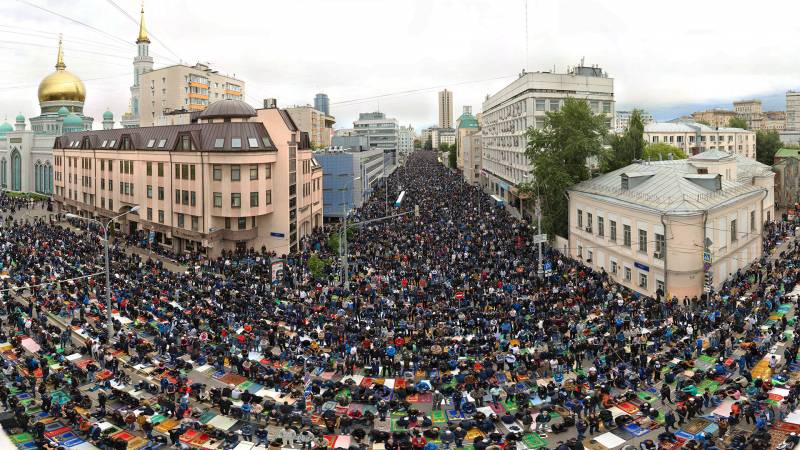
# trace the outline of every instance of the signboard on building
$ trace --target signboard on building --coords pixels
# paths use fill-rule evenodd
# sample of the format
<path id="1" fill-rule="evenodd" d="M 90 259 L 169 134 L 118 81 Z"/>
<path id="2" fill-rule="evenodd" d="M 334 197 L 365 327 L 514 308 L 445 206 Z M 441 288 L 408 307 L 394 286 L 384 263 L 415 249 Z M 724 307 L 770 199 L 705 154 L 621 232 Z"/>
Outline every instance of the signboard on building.
<path id="1" fill-rule="evenodd" d="M 634 267 L 646 272 L 649 272 L 649 266 L 646 265 L 639 262 L 634 262 Z"/>

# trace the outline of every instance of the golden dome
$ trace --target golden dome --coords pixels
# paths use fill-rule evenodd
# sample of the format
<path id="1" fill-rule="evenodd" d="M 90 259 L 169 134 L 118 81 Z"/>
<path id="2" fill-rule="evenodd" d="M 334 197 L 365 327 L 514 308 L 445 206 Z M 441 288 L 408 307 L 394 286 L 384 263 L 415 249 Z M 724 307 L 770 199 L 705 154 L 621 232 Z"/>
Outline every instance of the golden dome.
<path id="1" fill-rule="evenodd" d="M 38 90 L 38 97 L 40 102 L 55 101 L 74 101 L 83 102 L 85 99 L 85 87 L 82 81 L 78 77 L 67 71 L 63 59 L 62 43 L 60 38 L 56 67 L 56 71 L 43 79 L 40 83 Z"/>

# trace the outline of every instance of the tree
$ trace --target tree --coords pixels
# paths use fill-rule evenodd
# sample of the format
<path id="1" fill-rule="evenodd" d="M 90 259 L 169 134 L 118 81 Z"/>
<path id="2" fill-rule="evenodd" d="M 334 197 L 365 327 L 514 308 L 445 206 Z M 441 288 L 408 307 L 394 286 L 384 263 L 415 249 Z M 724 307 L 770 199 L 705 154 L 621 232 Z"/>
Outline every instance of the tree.
<path id="1" fill-rule="evenodd" d="M 414 149 L 420 149 L 422 145 L 420 139 L 414 139 L 413 144 Z"/>
<path id="2" fill-rule="evenodd" d="M 707 126 L 711 126 L 711 123 L 709 121 L 705 120 L 696 120 L 697 123 L 702 124 Z"/>
<path id="3" fill-rule="evenodd" d="M 324 277 L 324 272 L 328 266 L 328 262 L 319 257 L 316 253 L 312 254 L 308 261 L 308 268 L 312 275 L 316 279 L 320 279 Z"/>
<path id="4" fill-rule="evenodd" d="M 672 159 L 686 159 L 688 156 L 683 150 L 665 143 L 653 143 L 646 146 L 644 150 L 642 159 L 655 161 L 660 160 L 668 160 L 671 153 L 672 155 Z"/>
<path id="5" fill-rule="evenodd" d="M 433 149 L 432 142 L 432 137 L 430 136 L 428 136 L 425 142 L 424 146 L 424 150 L 431 150 Z"/>
<path id="6" fill-rule="evenodd" d="M 451 144 L 449 147 L 448 163 L 450 168 L 456 168 L 457 166 L 457 147 L 455 144 Z"/>
<path id="7" fill-rule="evenodd" d="M 541 196 L 542 223 L 543 233 L 564 233 L 568 226 L 568 205 L 565 191 L 572 185 L 589 178 L 590 174 L 587 162 L 588 157 L 601 155 L 602 147 L 602 140 L 607 130 L 604 115 L 594 115 L 586 101 L 568 97 L 560 111 L 547 112 L 542 129 L 529 129 L 527 133 L 528 141 L 526 155 L 532 164 L 535 183 Z"/>
<path id="8" fill-rule="evenodd" d="M 610 143 L 611 149 L 603 153 L 601 159 L 601 172 L 606 173 L 624 167 L 632 163 L 634 159 L 642 158 L 644 150 L 646 144 L 643 137 L 644 130 L 644 126 L 641 115 L 641 111 L 635 109 L 632 113 L 630 118 L 628 127 L 622 136 L 614 135 L 610 136 Z"/>
<path id="9" fill-rule="evenodd" d="M 739 117 L 731 117 L 729 121 L 729 127 L 736 128 L 747 129 L 747 124 L 745 120 Z"/>
<path id="10" fill-rule="evenodd" d="M 760 130 L 756 132 L 756 157 L 757 161 L 770 166 L 774 165 L 774 155 L 782 146 L 778 132 L 775 130 L 762 131 Z"/>

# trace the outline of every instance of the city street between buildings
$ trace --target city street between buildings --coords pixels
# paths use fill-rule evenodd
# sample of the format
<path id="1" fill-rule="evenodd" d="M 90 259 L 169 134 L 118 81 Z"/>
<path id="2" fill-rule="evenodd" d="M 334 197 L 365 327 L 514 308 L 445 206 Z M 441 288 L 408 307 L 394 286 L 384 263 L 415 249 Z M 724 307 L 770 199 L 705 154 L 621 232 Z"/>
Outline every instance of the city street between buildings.
<path id="1" fill-rule="evenodd" d="M 92 226 L 55 221 L 42 206 L 13 205 L 3 196 L 4 215 L 12 218 L 0 232 L 4 297 L 0 351 L 5 382 L 0 397 L 7 410 L 0 421 L 18 445 L 44 448 L 54 435 L 80 448 L 358 448 L 387 449 L 592 448 L 774 448 L 800 426 L 796 330 L 798 251 L 791 227 L 778 222 L 767 227 L 764 255 L 709 295 L 693 298 L 647 298 L 617 285 L 608 277 L 546 247 L 544 256 L 554 269 L 540 280 L 531 228 L 436 161 L 435 153 L 421 151 L 409 156 L 402 185 L 406 200 L 390 213 L 412 212 L 392 220 L 353 227 L 349 237 L 350 289 L 345 289 L 335 251 L 327 242 L 336 229 L 321 229 L 303 241 L 301 251 L 287 255 L 284 277 L 273 282 L 269 256 L 256 251 L 232 253 L 186 266 L 168 265 L 118 238 L 110 243 L 114 329 L 111 345 L 105 344 L 106 305 L 101 242 Z M 350 216 L 350 224 L 380 218 L 387 212 L 381 191 Z M 311 257 L 323 260 L 322 269 L 310 270 Z"/>

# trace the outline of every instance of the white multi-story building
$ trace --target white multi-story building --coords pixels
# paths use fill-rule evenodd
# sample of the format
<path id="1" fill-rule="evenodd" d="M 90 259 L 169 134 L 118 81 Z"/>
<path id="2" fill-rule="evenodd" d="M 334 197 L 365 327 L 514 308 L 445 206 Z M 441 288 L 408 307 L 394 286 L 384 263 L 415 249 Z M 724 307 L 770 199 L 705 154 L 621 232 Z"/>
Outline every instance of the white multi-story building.
<path id="1" fill-rule="evenodd" d="M 414 149 L 414 141 L 416 137 L 415 132 L 413 126 L 409 124 L 408 126 L 401 126 L 399 129 L 399 133 L 398 156 L 401 160 L 401 161 L 405 161 L 405 159 Z"/>
<path id="2" fill-rule="evenodd" d="M 624 133 L 627 129 L 629 125 L 630 121 L 631 115 L 633 111 L 621 111 L 617 110 L 615 116 L 615 120 L 614 131 L 619 134 Z M 654 122 L 654 118 L 652 114 L 648 112 L 643 110 L 639 110 L 643 124 L 646 125 L 650 123 Z"/>
<path id="3" fill-rule="evenodd" d="M 681 149 L 688 155 L 694 155 L 709 150 L 721 150 L 731 154 L 737 154 L 749 158 L 754 159 L 756 155 L 756 132 L 739 128 L 719 127 L 712 127 L 694 122 L 657 122 L 645 125 L 644 134 L 644 140 L 649 143 L 665 143 Z"/>
<path id="4" fill-rule="evenodd" d="M 397 119 L 391 118 L 386 118 L 385 114 L 380 112 L 372 112 L 370 113 L 359 113 L 359 119 L 353 122 L 355 135 L 368 136 L 370 147 L 375 147 L 383 149 L 398 149 L 399 141 L 399 128 Z"/>
<path id="5" fill-rule="evenodd" d="M 665 295 L 679 297 L 701 295 L 707 281 L 716 288 L 731 274 L 759 258 L 762 253 L 762 224 L 774 217 L 774 174 L 769 167 L 754 160 L 718 150 L 709 150 L 688 159 L 637 163 L 580 183 L 568 189 L 569 203 L 569 241 L 567 253 L 597 270 L 603 269 L 616 281 L 643 294 L 653 296 L 660 290 Z"/>
<path id="6" fill-rule="evenodd" d="M 615 112 L 614 90 L 613 81 L 601 68 L 580 65 L 564 73 L 537 72 L 521 74 L 519 78 L 483 102 L 482 131 L 483 155 L 482 160 L 483 170 L 487 177 L 489 191 L 505 200 L 511 206 L 519 210 L 520 202 L 516 186 L 531 172 L 532 167 L 525 154 L 527 141 L 525 134 L 529 127 L 543 128 L 546 111 L 559 111 L 566 97 L 585 99 L 596 114 L 605 114 L 607 127 L 612 130 Z"/>

